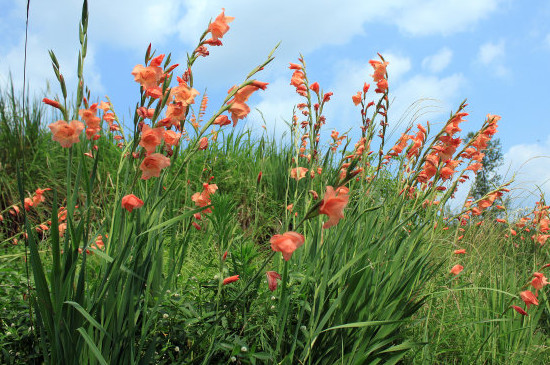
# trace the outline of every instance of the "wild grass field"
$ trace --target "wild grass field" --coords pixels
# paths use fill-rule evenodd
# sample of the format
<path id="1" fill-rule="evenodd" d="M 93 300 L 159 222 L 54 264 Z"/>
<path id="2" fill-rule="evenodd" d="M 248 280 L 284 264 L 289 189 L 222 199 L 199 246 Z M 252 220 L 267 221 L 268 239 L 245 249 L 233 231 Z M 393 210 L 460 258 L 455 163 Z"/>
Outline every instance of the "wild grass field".
<path id="1" fill-rule="evenodd" d="M 169 56 L 148 48 L 143 63 L 130 70 L 142 95 L 130 120 L 118 114 L 109 99 L 98 99 L 87 89 L 83 70 L 87 49 L 87 4 L 85 0 L 80 24 L 79 83 L 75 97 L 68 96 L 61 66 L 52 51 L 51 60 L 61 93 L 35 100 L 4 86 L 0 93 L 0 362 L 8 364 L 228 364 L 550 364 L 547 278 L 550 262 L 546 242 L 550 236 L 550 208 L 543 198 L 521 216 L 509 209 L 507 182 L 450 208 L 455 190 L 483 170 L 485 151 L 497 132 L 499 116 L 489 114 L 480 130 L 467 139 L 461 134 L 468 104 L 458 105 L 438 131 L 425 122 L 409 128 L 395 142 L 386 136 L 392 119 L 388 94 L 391 84 L 383 54 L 371 61 L 372 77 L 350 98 L 357 108 L 357 131 L 343 133 L 325 128 L 324 107 L 330 108 L 330 97 L 307 71 L 305 60 L 290 64 L 289 79 L 304 102 L 297 105 L 285 137 L 238 128 L 250 111 L 247 99 L 270 86 L 261 81 L 261 71 L 273 61 L 273 52 L 232 88 L 215 113 L 205 113 L 208 97 L 193 88 L 193 65 L 220 43 L 233 18 L 221 13 L 206 29 L 184 66 L 175 67 Z"/>

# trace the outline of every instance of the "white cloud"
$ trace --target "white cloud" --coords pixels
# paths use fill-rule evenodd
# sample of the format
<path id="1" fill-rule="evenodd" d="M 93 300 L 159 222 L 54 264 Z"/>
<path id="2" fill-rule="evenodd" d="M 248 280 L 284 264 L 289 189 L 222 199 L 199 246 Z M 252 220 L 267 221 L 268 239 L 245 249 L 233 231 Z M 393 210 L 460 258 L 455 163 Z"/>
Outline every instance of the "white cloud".
<path id="1" fill-rule="evenodd" d="M 445 1 L 437 0 L 431 0 L 427 1 L 415 1 L 405 2 L 395 9 L 395 13 L 391 14 L 389 22 L 393 23 L 406 32 L 416 36 L 422 36 L 434 34 L 440 34 L 447 35 L 471 29 L 471 27 L 486 17 L 492 12 L 496 10 L 502 1 L 496 0 L 449 0 Z"/>
<path id="2" fill-rule="evenodd" d="M 487 66 L 501 61 L 505 54 L 505 44 L 503 40 L 502 40 L 497 43 L 488 42 L 480 46 L 478 55 L 478 59 L 482 64 Z"/>
<path id="3" fill-rule="evenodd" d="M 504 40 L 501 40 L 497 43 L 487 42 L 480 46 L 477 59 L 478 63 L 486 67 L 498 77 L 505 77 L 509 75 L 510 71 L 504 64 L 506 53 L 505 48 L 505 44 Z"/>
<path id="4" fill-rule="evenodd" d="M 422 63 L 422 67 L 430 72 L 438 73 L 445 69 L 450 63 L 453 57 L 453 53 L 451 49 L 444 47 L 435 54 L 427 57 L 423 59 Z"/>
<path id="5" fill-rule="evenodd" d="M 550 134 L 545 141 L 540 143 L 513 145 L 504 155 L 504 164 L 499 173 L 507 179 L 515 175 L 515 180 L 513 184 L 515 194 L 520 204 L 530 206 L 540 198 L 537 186 L 544 192 L 547 202 L 550 197 L 550 169 L 547 167 L 550 166 Z"/>
<path id="6" fill-rule="evenodd" d="M 543 41 L 546 47 L 549 48 L 550 48 L 550 33 L 548 34 L 547 34 Z"/>

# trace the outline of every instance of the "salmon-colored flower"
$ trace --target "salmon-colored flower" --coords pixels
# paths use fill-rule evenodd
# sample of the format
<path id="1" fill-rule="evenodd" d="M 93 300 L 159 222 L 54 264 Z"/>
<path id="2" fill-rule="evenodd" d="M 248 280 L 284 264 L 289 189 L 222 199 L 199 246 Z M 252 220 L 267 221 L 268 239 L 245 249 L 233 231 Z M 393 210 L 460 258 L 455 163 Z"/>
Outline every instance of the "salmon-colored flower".
<path id="1" fill-rule="evenodd" d="M 207 149 L 208 145 L 208 138 L 206 137 L 202 137 L 199 142 L 199 150 L 203 150 Z"/>
<path id="2" fill-rule="evenodd" d="M 298 233 L 290 231 L 281 235 L 277 234 L 273 236 L 270 240 L 272 250 L 276 252 L 281 252 L 285 260 L 288 261 L 291 257 L 294 251 L 299 247 L 304 244 L 305 240 L 304 236 Z"/>
<path id="3" fill-rule="evenodd" d="M 276 290 L 278 284 L 277 280 L 279 280 L 281 279 L 281 275 L 274 271 L 267 271 L 266 274 L 267 277 L 269 290 L 273 292 L 275 290 Z"/>
<path id="4" fill-rule="evenodd" d="M 531 284 L 536 290 L 535 296 L 536 295 L 538 295 L 538 291 L 542 289 L 544 286 L 549 284 L 546 277 L 542 273 L 536 272 L 533 275 L 534 277 L 532 281 L 531 280 Z"/>
<path id="5" fill-rule="evenodd" d="M 362 95 L 360 91 L 358 91 L 357 94 L 352 96 L 352 100 L 355 106 L 359 105 L 360 104 L 362 99 Z"/>
<path id="6" fill-rule="evenodd" d="M 181 136 L 181 133 L 177 133 L 174 131 L 170 130 L 166 130 L 165 132 L 164 130 L 164 135 L 163 137 L 166 144 L 170 146 L 174 146 L 178 144 L 180 140 Z"/>
<path id="7" fill-rule="evenodd" d="M 222 11 L 210 25 L 209 24 L 208 30 L 212 35 L 212 40 L 216 41 L 224 36 L 230 28 L 227 24 L 231 22 L 236 18 L 228 16 L 224 15 L 225 10 L 226 9 L 222 8 Z"/>
<path id="8" fill-rule="evenodd" d="M 141 207 L 145 204 L 144 203 L 143 201 L 133 194 L 130 194 L 123 197 L 122 200 L 121 204 L 124 209 L 128 210 L 128 212 L 132 212 L 133 209 L 136 209 Z"/>
<path id="9" fill-rule="evenodd" d="M 373 79 L 374 82 L 378 82 L 385 79 L 386 71 L 386 69 L 389 64 L 389 62 L 383 62 L 375 60 L 370 60 L 369 62 L 373 68 L 374 70 L 374 74 L 372 75 Z"/>
<path id="10" fill-rule="evenodd" d="M 157 146 L 161 144 L 165 131 L 165 129 L 161 127 L 159 128 L 152 128 L 145 124 L 144 124 L 142 129 L 141 138 L 139 145 L 143 147 L 148 153 L 154 152 Z"/>
<path id="11" fill-rule="evenodd" d="M 223 280 L 223 285 L 227 285 L 227 284 L 235 282 L 239 280 L 239 275 L 236 275 L 228 277 L 224 279 Z"/>
<path id="12" fill-rule="evenodd" d="M 456 250 L 455 249 L 454 254 L 466 254 L 466 250 L 464 249 L 458 249 L 460 250 Z"/>
<path id="13" fill-rule="evenodd" d="M 217 117 L 213 123 L 213 124 L 223 126 L 231 124 L 231 122 L 227 116 L 225 115 L 221 115 Z"/>
<path id="14" fill-rule="evenodd" d="M 526 305 L 527 309 L 529 309 L 530 305 L 539 305 L 539 303 L 536 297 L 530 290 L 525 290 L 527 291 L 522 291 L 520 294 L 521 299 L 523 300 Z"/>
<path id="15" fill-rule="evenodd" d="M 166 167 L 170 166 L 170 159 L 167 157 L 159 153 L 153 153 L 152 155 L 146 156 L 140 166 L 142 173 L 141 179 L 146 180 L 154 176 L 156 177 L 160 176 L 160 171 Z"/>
<path id="16" fill-rule="evenodd" d="M 78 143 L 80 141 L 79 137 L 84 128 L 84 125 L 81 121 L 73 120 L 68 123 L 65 121 L 60 120 L 56 122 L 49 125 L 49 129 L 50 128 L 53 135 L 53 140 L 59 142 L 63 148 L 67 148 L 71 147 L 74 143 Z"/>
<path id="17" fill-rule="evenodd" d="M 196 89 L 190 87 L 184 82 L 180 82 L 178 86 L 173 87 L 170 91 L 170 97 L 174 99 L 174 102 L 179 103 L 183 106 L 187 107 L 189 105 L 194 104 L 194 98 L 200 94 Z"/>
<path id="18" fill-rule="evenodd" d="M 329 228 L 337 224 L 340 219 L 344 218 L 343 211 L 347 204 L 349 200 L 349 196 L 348 194 L 349 190 L 345 187 L 341 187 L 336 190 L 336 192 L 332 186 L 327 186 L 326 189 L 325 195 L 321 203 L 319 210 L 320 214 L 324 214 L 330 217 L 328 221 L 324 223 L 323 227 L 324 229 Z"/>
<path id="19" fill-rule="evenodd" d="M 458 264 L 454 266 L 453 267 L 450 272 L 450 273 L 454 275 L 458 275 L 459 273 L 463 271 L 464 267 L 461 265 Z"/>
<path id="20" fill-rule="evenodd" d="M 24 209 L 27 211 L 29 211 L 32 206 L 33 206 L 33 202 L 31 198 L 25 198 L 24 201 Z"/>
<path id="21" fill-rule="evenodd" d="M 298 181 L 306 176 L 306 174 L 308 171 L 308 169 L 303 167 L 299 167 L 297 168 L 293 168 L 291 171 L 290 177 Z"/>
<path id="22" fill-rule="evenodd" d="M 238 120 L 243 119 L 250 113 L 250 107 L 246 104 L 244 102 L 234 101 L 231 105 L 231 106 L 228 111 L 231 113 L 231 118 L 233 122 L 233 126 L 236 126 Z"/>
<path id="23" fill-rule="evenodd" d="M 158 86 L 160 82 L 163 75 L 163 72 L 161 68 L 157 66 L 151 66 L 145 67 L 141 65 L 136 65 L 131 73 L 134 77 L 136 82 L 140 83 L 141 86 L 145 89 L 152 88 Z"/>
<path id="24" fill-rule="evenodd" d="M 517 312 L 525 316 L 529 315 L 527 313 L 527 312 L 520 307 L 515 305 L 510 306 Z"/>
<path id="25" fill-rule="evenodd" d="M 59 236 L 62 237 L 63 237 L 67 228 L 67 223 L 60 223 L 58 226 Z"/>

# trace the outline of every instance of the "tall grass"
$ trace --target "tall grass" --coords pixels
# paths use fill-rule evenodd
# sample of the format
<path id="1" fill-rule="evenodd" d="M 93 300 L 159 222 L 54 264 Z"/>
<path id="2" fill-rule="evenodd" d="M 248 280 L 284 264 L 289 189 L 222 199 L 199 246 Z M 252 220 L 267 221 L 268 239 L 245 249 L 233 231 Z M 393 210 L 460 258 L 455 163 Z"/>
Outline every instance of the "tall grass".
<path id="1" fill-rule="evenodd" d="M 79 35 L 81 46 L 78 62 L 79 87 L 75 101 L 68 101 L 61 66 L 51 51 L 52 63 L 63 97 L 50 102 L 63 120 L 80 118 L 86 121 L 86 136 L 80 135 L 65 148 L 58 145 L 64 138 L 52 127 L 52 136 L 40 128 L 45 122 L 39 105 L 32 106 L 23 133 L 46 153 L 31 150 L 17 179 L 11 174 L 0 175 L 11 188 L 6 196 L 6 213 L 17 203 L 22 209 L 2 222 L 12 224 L 12 233 L 4 229 L 2 267 L 12 272 L 23 270 L 8 259 L 23 256 L 22 249 L 8 247 L 14 233 L 29 248 L 30 284 L 25 292 L 31 311 L 24 321 L 40 349 L 16 347 L 28 358 L 53 364 L 241 363 L 318 364 L 473 363 L 537 363 L 548 359 L 543 332 L 548 305 L 544 288 L 539 292 L 540 303 L 522 317 L 511 309 L 529 278 L 549 258 L 534 245 L 513 246 L 515 237 L 502 244 L 504 229 L 490 222 L 478 228 L 475 208 L 490 206 L 505 188 L 501 187 L 476 202 L 469 202 L 454 220 L 445 204 L 483 148 L 482 140 L 495 133 L 497 118 L 489 116 L 479 133 L 465 146 L 455 135 L 466 106 L 463 102 L 434 137 L 422 126 L 389 149 L 386 134 L 390 101 L 384 59 L 374 62 L 377 102 L 369 103 L 368 85 L 353 100 L 360 110 L 360 140 L 332 132 L 330 144 L 324 147 L 323 108 L 330 106 L 330 96 L 309 80 L 304 60 L 293 66 L 292 83 L 303 98 L 290 129 L 290 140 L 279 140 L 226 126 L 230 116 L 237 122 L 245 116 L 247 94 L 266 87 L 253 77 L 273 60 L 273 52 L 232 90 L 217 111 L 203 120 L 205 105 L 193 109 L 193 66 L 203 49 L 224 35 L 209 24 L 187 61 L 187 71 L 173 88 L 170 56 L 157 58 L 149 47 L 144 64 L 165 75 L 152 86 L 139 79 L 141 96 L 133 120 L 133 133 L 116 130 L 119 119 L 112 104 L 106 103 L 98 119 L 111 125 L 107 128 L 94 128 L 96 112 L 84 85 L 83 64 L 86 57 L 88 12 L 84 1 Z M 304 237 L 305 243 L 287 261 L 276 251 L 275 236 L 289 231 Z M 145 157 L 155 154 L 171 161 L 156 177 L 143 178 Z M 152 136 L 151 127 L 181 131 L 185 136 L 175 145 Z M 13 90 L 6 98 L 13 106 L 9 116 L 2 114 L 2 124 L 21 125 L 21 114 Z M 22 363 L 10 339 L 0 337 L 3 362 Z M 185 90 L 185 110 L 174 123 L 167 110 L 178 106 L 172 92 Z M 277 289 L 267 287 L 266 271 L 280 273 Z M 43 204 L 30 191 L 48 186 L 52 188 Z M 130 211 L 122 199 L 131 193 L 143 201 Z M 462 258 L 450 253 L 452 246 L 464 245 L 469 254 Z M 459 275 L 449 275 L 450 264 L 461 263 L 465 269 Z M 2 320 L 12 337 L 23 335 Z M 1 144 L 11 144 L 11 134 L 1 134 Z M 230 21 L 221 14 L 213 23 Z M 42 157 L 53 167 L 42 168 Z"/>

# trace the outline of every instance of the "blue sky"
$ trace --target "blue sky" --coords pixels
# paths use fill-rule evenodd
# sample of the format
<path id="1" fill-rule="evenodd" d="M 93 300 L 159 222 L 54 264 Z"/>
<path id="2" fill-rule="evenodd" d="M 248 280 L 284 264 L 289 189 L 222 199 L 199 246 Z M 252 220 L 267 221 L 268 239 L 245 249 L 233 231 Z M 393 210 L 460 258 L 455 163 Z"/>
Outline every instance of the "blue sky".
<path id="1" fill-rule="evenodd" d="M 276 43 L 281 41 L 275 61 L 257 78 L 270 83 L 267 90 L 252 96 L 250 104 L 253 111 L 243 125 L 256 130 L 263 123 L 254 108 L 263 111 L 268 129 L 280 133 L 286 128 L 281 119 L 290 119 L 293 105 L 301 101 L 289 84 L 291 74 L 287 63 L 296 61 L 300 52 L 305 56 L 310 81 L 318 81 L 324 90 L 335 92 L 327 111 L 327 131 L 334 128 L 342 132 L 358 124 L 359 115 L 350 98 L 370 77 L 373 69 L 367 64 L 379 51 L 389 62 L 390 97 L 392 101 L 389 120 L 399 133 L 411 120 L 413 114 L 404 114 L 410 104 L 422 99 L 415 111 L 420 111 L 418 122 L 440 125 L 464 98 L 468 99 L 468 121 L 462 125 L 464 132 L 479 129 L 487 113 L 502 115 L 498 136 L 502 143 L 505 161 L 501 174 L 510 176 L 517 171 L 513 196 L 529 205 L 536 198 L 530 192 L 537 183 L 550 196 L 550 56 L 550 1 L 482 0 L 294 1 L 214 0 L 164 1 L 91 0 L 89 7 L 89 52 L 85 68 L 86 81 L 97 99 L 109 94 L 119 115 L 128 117 L 138 98 L 139 88 L 130 73 L 135 64 L 143 63 L 144 52 L 150 41 L 160 54 L 172 52 L 172 61 L 184 64 L 186 52 L 191 51 L 211 18 L 215 18 L 225 6 L 227 15 L 236 17 L 224 39 L 224 47 L 210 47 L 210 56 L 199 60 L 194 70 L 196 89 L 203 93 L 206 88 L 210 99 L 210 110 L 216 108 L 229 88 L 242 80 L 249 70 L 261 62 Z M 78 26 L 81 1 L 31 1 L 30 15 L 27 76 L 32 90 L 38 94 L 46 90 L 47 80 L 54 80 L 47 49 L 54 50 L 61 64 L 61 70 L 70 86 L 75 84 L 78 43 Z M 21 85 L 26 1 L 0 0 L 0 34 L 4 35 L 0 47 L 0 85 L 5 85 L 10 70 L 17 85 Z M 58 86 L 51 81 L 50 98 L 60 91 Z"/>

